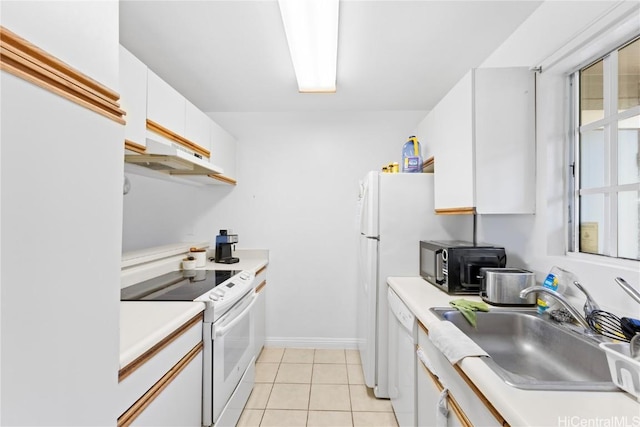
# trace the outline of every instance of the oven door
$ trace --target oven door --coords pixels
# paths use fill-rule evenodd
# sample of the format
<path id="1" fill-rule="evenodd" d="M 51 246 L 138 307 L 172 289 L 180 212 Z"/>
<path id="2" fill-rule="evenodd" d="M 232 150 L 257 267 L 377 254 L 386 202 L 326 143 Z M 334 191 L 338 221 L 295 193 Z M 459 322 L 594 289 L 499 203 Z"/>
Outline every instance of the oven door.
<path id="1" fill-rule="evenodd" d="M 238 385 L 252 359 L 254 350 L 254 332 L 253 307 L 256 301 L 256 294 L 251 292 L 237 305 L 230 310 L 214 323 L 211 328 L 212 350 L 211 370 L 212 384 L 212 401 L 208 404 L 212 406 L 212 420 L 215 424 L 229 399 Z"/>

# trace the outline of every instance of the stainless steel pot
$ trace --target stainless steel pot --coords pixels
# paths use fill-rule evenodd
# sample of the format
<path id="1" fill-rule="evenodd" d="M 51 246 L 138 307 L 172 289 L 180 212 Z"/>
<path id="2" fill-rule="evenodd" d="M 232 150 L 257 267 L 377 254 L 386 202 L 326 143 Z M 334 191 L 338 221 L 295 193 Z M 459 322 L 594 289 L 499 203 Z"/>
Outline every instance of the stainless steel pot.
<path id="1" fill-rule="evenodd" d="M 480 295 L 485 302 L 494 305 L 501 305 L 516 306 L 520 305 L 529 306 L 536 303 L 536 294 L 532 293 L 523 299 L 519 295 L 521 290 L 535 285 L 535 276 L 533 272 L 526 270 L 514 268 L 481 268 L 480 271 L 481 280 Z"/>

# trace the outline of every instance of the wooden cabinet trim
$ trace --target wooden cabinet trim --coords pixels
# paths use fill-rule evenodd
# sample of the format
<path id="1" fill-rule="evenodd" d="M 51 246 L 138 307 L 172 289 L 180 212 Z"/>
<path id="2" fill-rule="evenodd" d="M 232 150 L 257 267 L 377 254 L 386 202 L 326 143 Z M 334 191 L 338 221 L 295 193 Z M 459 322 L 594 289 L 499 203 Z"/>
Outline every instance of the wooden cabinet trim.
<path id="1" fill-rule="evenodd" d="M 431 156 L 431 157 L 424 161 L 422 167 L 423 174 L 424 173 L 434 173 L 435 165 L 435 161 L 434 156 Z"/>
<path id="2" fill-rule="evenodd" d="M 130 425 L 161 393 L 189 364 L 203 349 L 203 342 L 201 341 L 192 349 L 140 398 L 126 411 L 117 419 L 117 427 L 126 427 Z"/>
<path id="3" fill-rule="evenodd" d="M 429 335 L 429 333 L 428 329 L 422 322 L 418 321 L 418 325 L 420 329 L 421 328 L 425 334 Z"/>
<path id="4" fill-rule="evenodd" d="M 209 177 L 220 181 L 231 185 L 237 185 L 237 181 L 234 179 L 221 174 L 210 174 Z"/>
<path id="5" fill-rule="evenodd" d="M 205 157 L 210 158 L 210 151 L 204 148 L 180 135 L 147 118 L 146 123 L 147 129 L 173 141 Z"/>
<path id="6" fill-rule="evenodd" d="M 463 215 L 476 214 L 476 208 L 474 207 L 459 207 L 457 208 L 451 208 L 435 209 L 435 213 L 438 215 Z"/>
<path id="7" fill-rule="evenodd" d="M 266 285 L 267 284 L 266 280 L 263 280 L 256 288 L 255 293 L 257 293 L 261 292 Z"/>
<path id="8" fill-rule="evenodd" d="M 118 373 L 118 382 L 122 381 L 149 360 L 179 337 L 185 333 L 195 325 L 203 321 L 204 317 L 204 313 L 199 313 L 191 319 L 155 345 L 123 368 Z"/>
<path id="9" fill-rule="evenodd" d="M 474 427 L 473 423 L 469 419 L 453 396 L 449 393 L 448 400 L 451 409 L 455 414 L 458 418 L 463 426 L 468 427 Z"/>
<path id="10" fill-rule="evenodd" d="M 267 265 L 265 265 L 263 266 L 259 269 L 256 271 L 255 276 L 257 276 L 261 274 L 261 273 L 267 269 Z"/>
<path id="11" fill-rule="evenodd" d="M 0 69 L 58 95 L 121 124 L 126 124 L 123 117 L 126 113 L 119 107 L 119 94 L 79 71 L 0 25 Z"/>
<path id="12" fill-rule="evenodd" d="M 125 139 L 125 149 L 141 154 L 144 154 L 146 151 L 146 147 L 142 145 L 136 143 L 130 140 Z"/>
<path id="13" fill-rule="evenodd" d="M 499 422 L 506 427 L 510 425 L 499 412 L 477 387 L 473 382 L 464 372 L 457 364 L 452 366 L 454 369 L 460 376 L 474 393 L 481 401 L 487 408 L 496 419 Z M 429 335 L 428 329 L 418 320 L 418 326 L 425 334 Z M 426 368 L 425 369 L 431 376 L 435 381 L 438 381 Z M 464 414 L 458 404 L 458 407 L 463 415 Z M 468 420 L 465 415 L 464 418 Z M 470 422 L 469 425 L 473 425 Z"/>

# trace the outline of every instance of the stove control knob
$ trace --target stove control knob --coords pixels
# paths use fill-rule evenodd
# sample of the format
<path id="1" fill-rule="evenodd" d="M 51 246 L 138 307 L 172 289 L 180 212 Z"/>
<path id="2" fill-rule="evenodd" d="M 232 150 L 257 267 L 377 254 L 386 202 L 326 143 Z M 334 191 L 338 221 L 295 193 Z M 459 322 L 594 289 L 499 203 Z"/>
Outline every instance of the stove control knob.
<path id="1" fill-rule="evenodd" d="M 210 294 L 209 298 L 213 301 L 218 301 L 218 299 L 219 299 L 217 295 L 211 294 Z"/>
<path id="2" fill-rule="evenodd" d="M 241 280 L 248 280 L 250 277 L 250 273 L 246 272 L 247 271 L 242 271 L 239 276 Z"/>

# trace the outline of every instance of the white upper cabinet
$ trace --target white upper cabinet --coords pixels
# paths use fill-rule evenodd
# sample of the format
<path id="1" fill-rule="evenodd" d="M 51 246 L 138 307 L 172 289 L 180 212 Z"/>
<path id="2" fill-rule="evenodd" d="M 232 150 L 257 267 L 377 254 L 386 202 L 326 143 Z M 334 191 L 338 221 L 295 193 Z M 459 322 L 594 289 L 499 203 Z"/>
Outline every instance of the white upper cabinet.
<path id="1" fill-rule="evenodd" d="M 169 144 L 177 143 L 201 156 L 219 169 L 224 170 L 224 175 L 206 176 L 192 175 L 186 179 L 212 184 L 224 183 L 229 184 L 236 184 L 236 143 L 235 138 L 218 125 L 207 115 L 198 108 L 125 49 L 121 47 L 121 77 L 123 93 L 122 98 L 123 108 L 127 113 L 126 140 L 145 147 L 146 137 Z"/>
<path id="2" fill-rule="evenodd" d="M 211 150 L 210 142 L 211 136 L 211 119 L 188 100 L 186 102 L 186 109 L 185 130 L 184 137 L 188 140 L 207 150 Z"/>
<path id="3" fill-rule="evenodd" d="M 211 162 L 216 165 L 221 167 L 224 171 L 224 176 L 220 177 L 221 181 L 231 184 L 235 184 L 237 167 L 236 166 L 236 141 L 234 137 L 216 123 L 211 120 Z M 224 178 L 228 178 L 225 182 Z"/>
<path id="4" fill-rule="evenodd" d="M 522 214 L 535 212 L 535 74 L 526 68 L 488 68 L 471 70 L 461 79 L 420 124 L 418 129 L 424 134 L 423 139 L 432 145 L 435 158 L 435 210 L 441 213 Z"/>
<path id="5" fill-rule="evenodd" d="M 147 79 L 147 118 L 166 129 L 182 137 L 185 133 L 186 99 L 177 91 L 148 68 Z"/>
<path id="6" fill-rule="evenodd" d="M 125 141 L 145 147 L 146 134 L 147 100 L 147 66 L 120 45 L 120 99 L 121 107 L 126 113 Z"/>

